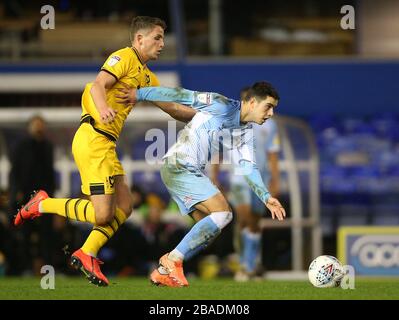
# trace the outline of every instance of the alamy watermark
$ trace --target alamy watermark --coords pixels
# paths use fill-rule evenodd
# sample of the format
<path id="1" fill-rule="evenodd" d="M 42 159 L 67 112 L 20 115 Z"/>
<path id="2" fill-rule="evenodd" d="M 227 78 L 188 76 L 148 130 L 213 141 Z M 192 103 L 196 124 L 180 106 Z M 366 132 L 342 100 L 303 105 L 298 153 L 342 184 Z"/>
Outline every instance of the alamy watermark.
<path id="1" fill-rule="evenodd" d="M 55 11 L 53 6 L 51 5 L 43 5 L 40 10 L 40 13 L 45 15 L 41 18 L 40 24 L 41 28 L 45 30 L 51 29 L 55 29 Z"/>
<path id="2" fill-rule="evenodd" d="M 252 173 L 247 170 L 253 170 L 249 167 L 239 166 L 240 159 L 251 161 L 255 159 L 254 133 L 252 128 L 244 128 L 213 130 L 194 128 L 193 124 L 189 124 L 177 134 L 176 121 L 168 121 L 168 130 L 166 132 L 158 128 L 154 128 L 147 130 L 144 140 L 151 143 L 145 148 L 145 160 L 149 165 L 163 164 L 162 158 L 166 153 L 168 160 L 168 164 L 184 163 L 203 164 L 207 163 L 214 164 L 234 164 L 234 174 L 239 175 L 246 175 Z"/>
<path id="3" fill-rule="evenodd" d="M 340 12 L 343 16 L 341 19 L 340 24 L 341 28 L 345 30 L 355 30 L 355 10 L 353 6 L 349 5 L 345 5 L 341 7 Z M 40 10 L 40 13 L 45 15 L 41 19 L 40 25 L 42 29 L 46 30 L 51 29 L 55 29 L 55 8 L 51 5 L 43 5 Z"/>
<path id="4" fill-rule="evenodd" d="M 40 284 L 41 288 L 45 290 L 51 289 L 54 290 L 55 288 L 55 271 L 53 266 L 49 265 L 43 265 L 40 271 L 41 274 L 44 274 L 41 279 Z"/>
<path id="5" fill-rule="evenodd" d="M 355 10 L 353 6 L 349 5 L 345 5 L 341 7 L 340 13 L 345 15 L 341 18 L 340 24 L 341 28 L 345 30 L 354 30 L 355 28 Z"/>
<path id="6" fill-rule="evenodd" d="M 339 284 L 341 288 L 345 290 L 350 289 L 355 289 L 355 270 L 353 266 L 351 265 L 343 265 L 343 271 L 344 275 L 341 279 Z"/>

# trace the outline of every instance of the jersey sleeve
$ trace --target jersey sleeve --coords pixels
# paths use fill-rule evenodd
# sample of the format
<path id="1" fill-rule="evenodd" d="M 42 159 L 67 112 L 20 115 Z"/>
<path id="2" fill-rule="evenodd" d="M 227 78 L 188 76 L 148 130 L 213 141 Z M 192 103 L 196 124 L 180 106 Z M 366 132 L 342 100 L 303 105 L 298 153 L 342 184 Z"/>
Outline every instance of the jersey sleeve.
<path id="1" fill-rule="evenodd" d="M 226 97 L 220 94 L 212 92 L 195 92 L 195 100 L 193 106 L 194 109 L 201 110 L 209 112 L 214 115 L 223 115 L 227 116 L 229 112 L 230 108 L 230 100 Z"/>
<path id="2" fill-rule="evenodd" d="M 138 90 L 137 91 L 136 97 L 138 101 L 151 101 L 172 102 L 176 102 L 185 105 L 190 106 L 195 109 L 198 110 L 206 111 L 214 115 L 228 115 L 230 109 L 230 100 L 227 98 L 219 94 L 210 92 L 203 92 L 193 91 L 182 88 L 152 87 L 146 87 Z"/>
<path id="3" fill-rule="evenodd" d="M 255 161 L 254 136 L 252 128 L 251 129 L 247 128 L 242 135 L 238 135 L 241 140 L 238 144 L 232 151 L 232 159 L 234 166 L 234 174 L 242 175 L 246 181 L 253 191 L 263 203 L 266 203 L 270 195 L 270 194 L 263 181 Z"/>
<path id="4" fill-rule="evenodd" d="M 110 74 L 115 77 L 116 80 L 118 80 L 124 76 L 128 74 L 131 67 L 131 60 L 127 55 L 117 51 L 117 52 L 112 53 L 107 59 L 101 68 L 101 70 L 106 72 Z"/>
<path id="5" fill-rule="evenodd" d="M 241 160 L 239 165 L 243 173 L 244 178 L 250 187 L 253 191 L 263 203 L 266 203 L 271 196 L 263 181 L 256 164 L 249 162 L 245 160 Z"/>
<path id="6" fill-rule="evenodd" d="M 147 87 L 137 90 L 136 97 L 138 101 L 152 101 L 171 102 L 175 102 L 180 103 L 186 105 L 195 105 L 195 93 L 196 92 L 181 88 L 175 88 L 157 87 L 151 86 L 153 87 Z"/>

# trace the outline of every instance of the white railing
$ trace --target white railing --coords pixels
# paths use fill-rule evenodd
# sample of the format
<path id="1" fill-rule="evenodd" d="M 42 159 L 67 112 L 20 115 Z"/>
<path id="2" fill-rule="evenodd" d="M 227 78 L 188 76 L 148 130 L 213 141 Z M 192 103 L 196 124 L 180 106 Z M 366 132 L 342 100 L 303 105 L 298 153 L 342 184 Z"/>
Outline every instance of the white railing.
<path id="1" fill-rule="evenodd" d="M 311 247 L 312 257 L 320 256 L 322 249 L 322 235 L 320 223 L 320 200 L 319 177 L 319 155 L 312 130 L 304 121 L 291 117 L 276 117 L 279 132 L 282 140 L 282 146 L 285 157 L 285 163 L 286 167 L 281 167 L 287 171 L 289 192 L 291 208 L 291 218 L 287 219 L 283 224 L 276 224 L 272 220 L 269 227 L 290 227 L 292 235 L 291 239 L 293 255 L 292 264 L 292 269 L 298 271 L 303 269 L 304 236 L 303 233 L 306 227 L 311 228 L 312 232 L 311 241 Z M 309 158 L 305 161 L 298 161 L 295 157 L 294 150 L 287 129 L 290 125 L 303 133 L 309 149 Z M 309 176 L 309 218 L 304 218 L 304 208 L 301 195 L 301 186 L 299 180 L 299 172 L 307 172 Z M 263 227 L 268 227 L 267 222 Z"/>

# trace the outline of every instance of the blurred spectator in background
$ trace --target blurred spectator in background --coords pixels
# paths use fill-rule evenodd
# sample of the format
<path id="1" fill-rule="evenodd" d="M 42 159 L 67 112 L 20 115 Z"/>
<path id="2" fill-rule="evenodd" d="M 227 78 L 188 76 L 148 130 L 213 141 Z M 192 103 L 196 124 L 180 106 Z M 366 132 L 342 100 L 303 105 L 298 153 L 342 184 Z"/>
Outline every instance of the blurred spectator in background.
<path id="1" fill-rule="evenodd" d="M 141 207 L 145 202 L 146 200 L 146 196 L 142 189 L 139 187 L 134 185 L 134 186 L 131 187 L 132 200 L 133 204 L 133 209 L 137 209 Z"/>
<path id="2" fill-rule="evenodd" d="M 30 193 L 34 190 L 44 189 L 48 191 L 49 195 L 53 195 L 55 190 L 55 177 L 53 153 L 53 145 L 46 137 L 46 124 L 44 120 L 41 116 L 36 115 L 29 120 L 28 127 L 28 136 L 18 143 L 14 151 L 11 155 L 11 161 L 12 167 L 10 173 L 10 209 L 14 215 L 21 205 L 29 201 Z M 35 222 L 26 226 L 16 237 L 30 245 L 24 245 L 25 252 L 21 254 L 19 267 L 29 270 L 33 267 L 35 273 L 40 273 L 41 266 L 45 264 L 52 264 L 51 258 L 53 233 L 52 223 L 54 217 L 50 216 L 39 223 Z M 29 265 L 32 261 L 33 266 Z"/>
<path id="3" fill-rule="evenodd" d="M 141 227 L 141 231 L 145 240 L 144 244 L 145 248 L 143 251 L 144 255 L 143 258 L 147 263 L 146 269 L 148 273 L 154 268 L 158 266 L 158 260 L 162 253 L 172 250 L 179 242 L 181 238 L 185 234 L 185 230 L 181 228 L 173 221 L 166 221 L 164 214 L 165 212 L 166 205 L 158 195 L 151 193 L 147 197 L 147 209 L 144 213 L 144 220 Z"/>
<path id="4" fill-rule="evenodd" d="M 44 189 L 48 190 L 49 195 L 53 195 L 55 190 L 55 177 L 53 153 L 53 145 L 46 137 L 46 124 L 43 118 L 39 116 L 35 116 L 28 122 L 28 137 L 24 139 L 16 146 L 15 150 L 11 156 L 11 162 L 12 166 L 10 174 L 10 193 L 11 209 L 16 211 L 19 205 L 28 201 L 30 193 L 34 190 L 40 189 Z"/>

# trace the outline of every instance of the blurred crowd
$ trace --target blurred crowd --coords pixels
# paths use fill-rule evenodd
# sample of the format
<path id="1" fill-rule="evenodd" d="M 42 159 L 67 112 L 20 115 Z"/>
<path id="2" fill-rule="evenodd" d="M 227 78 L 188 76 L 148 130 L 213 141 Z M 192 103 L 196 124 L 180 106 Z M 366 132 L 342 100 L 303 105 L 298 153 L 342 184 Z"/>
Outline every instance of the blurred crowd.
<path id="1" fill-rule="evenodd" d="M 146 194 L 138 187 L 134 186 L 132 190 L 132 196 L 134 200 L 134 212 L 132 218 L 122 226 L 118 233 L 100 252 L 99 258 L 105 262 L 104 271 L 111 275 L 122 276 L 147 275 L 158 262 L 159 256 L 173 249 L 188 230 L 191 224 L 190 218 L 182 219 L 175 207 L 174 203 L 167 204 L 157 195 L 152 193 Z M 53 215 L 45 215 L 35 220 L 26 222 L 20 229 L 13 226 L 13 216 L 16 212 L 10 209 L 10 191 L 1 190 L 0 197 L 0 275 L 39 275 L 42 265 L 53 265 L 57 273 L 72 275 L 77 273 L 69 265 L 69 253 L 80 246 L 91 230 L 90 224 L 69 221 L 61 217 Z M 238 266 L 230 259 L 233 253 L 232 234 L 232 229 L 196 259 L 190 260 L 186 265 L 187 272 L 193 274 L 199 274 L 206 271 L 199 270 L 200 266 L 213 261 L 211 268 L 219 274 L 223 273 L 232 274 Z M 228 265 L 226 270 L 222 270 L 219 261 L 225 261 Z"/>

